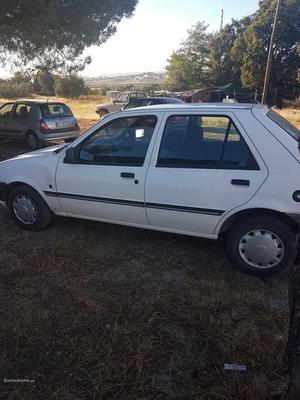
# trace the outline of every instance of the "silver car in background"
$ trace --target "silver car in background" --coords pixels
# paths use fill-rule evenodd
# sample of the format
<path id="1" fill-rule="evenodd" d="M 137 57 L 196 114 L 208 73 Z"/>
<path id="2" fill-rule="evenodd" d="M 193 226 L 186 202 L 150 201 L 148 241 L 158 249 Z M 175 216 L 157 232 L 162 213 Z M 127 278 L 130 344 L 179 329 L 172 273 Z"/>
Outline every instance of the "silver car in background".
<path id="1" fill-rule="evenodd" d="M 14 102 L 7 102 L 0 107 L 0 140 L 4 139 L 25 140 L 30 150 L 34 150 L 39 148 L 43 142 L 60 140 L 71 141 L 78 137 L 80 130 L 77 121 L 69 107 L 65 104 L 60 102 L 53 102 L 45 100 L 18 100 Z"/>

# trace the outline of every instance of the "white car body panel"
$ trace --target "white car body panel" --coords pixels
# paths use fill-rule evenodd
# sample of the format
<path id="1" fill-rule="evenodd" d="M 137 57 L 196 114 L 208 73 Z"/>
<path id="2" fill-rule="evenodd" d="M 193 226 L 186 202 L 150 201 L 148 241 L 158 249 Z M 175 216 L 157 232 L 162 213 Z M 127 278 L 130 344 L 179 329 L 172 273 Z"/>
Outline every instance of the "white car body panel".
<path id="1" fill-rule="evenodd" d="M 0 163 L 0 182 L 6 184 L 17 182 L 24 183 L 38 191 L 55 214 L 140 227 L 216 239 L 222 230 L 222 226 L 227 219 L 238 212 L 250 209 L 266 209 L 291 215 L 300 213 L 300 204 L 293 200 L 292 194 L 300 188 L 298 176 L 300 157 L 297 142 L 266 116 L 267 107 L 244 105 L 202 105 L 177 105 L 153 106 L 127 110 L 109 116 L 90 129 L 67 147 L 75 147 L 98 128 L 119 117 L 146 115 L 156 115 L 157 123 L 142 167 L 124 166 L 68 164 L 64 162 L 66 148 L 57 154 L 58 146 L 22 155 Z M 222 115 L 231 117 L 259 165 L 260 170 L 201 169 L 179 168 L 157 168 L 156 163 L 164 127 L 169 115 L 188 114 Z M 250 186 L 234 186 L 230 183 L 232 179 L 250 180 Z M 121 172 L 134 173 L 137 184 L 132 180 L 120 177 Z M 103 202 L 92 201 L 94 197 L 112 200 Z M 67 196 L 76 195 L 76 199 Z M 124 204 L 124 200 L 133 204 Z M 81 199 L 82 195 L 90 198 Z"/>

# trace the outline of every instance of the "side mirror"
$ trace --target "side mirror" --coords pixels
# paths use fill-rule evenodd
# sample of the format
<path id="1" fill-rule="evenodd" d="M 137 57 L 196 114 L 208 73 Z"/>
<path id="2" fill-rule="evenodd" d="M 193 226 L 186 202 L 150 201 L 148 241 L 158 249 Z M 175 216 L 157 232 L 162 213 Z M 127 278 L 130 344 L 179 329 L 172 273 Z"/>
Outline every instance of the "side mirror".
<path id="1" fill-rule="evenodd" d="M 76 148 L 72 147 L 70 148 L 68 148 L 65 154 L 64 163 L 72 164 L 76 164 L 78 160 L 79 156 L 78 150 Z"/>

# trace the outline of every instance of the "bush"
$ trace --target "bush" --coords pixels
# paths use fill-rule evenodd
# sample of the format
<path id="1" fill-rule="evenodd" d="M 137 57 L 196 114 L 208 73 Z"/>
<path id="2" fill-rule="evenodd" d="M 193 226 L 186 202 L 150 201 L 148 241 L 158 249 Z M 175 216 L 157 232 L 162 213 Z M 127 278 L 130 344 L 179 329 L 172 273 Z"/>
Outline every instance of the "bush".
<path id="1" fill-rule="evenodd" d="M 24 83 L 17 83 L 13 82 L 10 80 L 0 80 L 0 97 L 11 99 L 23 97 L 31 97 L 33 92 L 33 87 L 31 83 L 30 82 Z"/>
<path id="2" fill-rule="evenodd" d="M 292 100 L 283 100 L 283 107 L 292 108 L 300 109 L 300 97 L 296 98 L 298 99 Z"/>
<path id="3" fill-rule="evenodd" d="M 72 98 L 79 97 L 80 95 L 85 93 L 85 87 L 83 79 L 75 75 L 69 75 L 71 76 L 63 77 L 56 77 L 55 80 L 55 92 L 56 96 L 63 97 Z"/>

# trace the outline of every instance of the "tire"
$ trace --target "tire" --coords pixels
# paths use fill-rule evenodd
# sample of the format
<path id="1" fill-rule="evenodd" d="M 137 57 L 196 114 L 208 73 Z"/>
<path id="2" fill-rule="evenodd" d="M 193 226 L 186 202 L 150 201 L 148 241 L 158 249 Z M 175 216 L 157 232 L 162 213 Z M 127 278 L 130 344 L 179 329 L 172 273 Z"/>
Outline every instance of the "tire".
<path id="1" fill-rule="evenodd" d="M 40 141 L 37 135 L 33 132 L 28 132 L 26 135 L 26 141 L 27 145 L 30 150 L 36 150 L 40 148 Z"/>
<path id="2" fill-rule="evenodd" d="M 44 229 L 50 222 L 51 218 L 51 212 L 49 208 L 43 199 L 35 190 L 30 187 L 26 185 L 19 185 L 9 193 L 8 200 L 8 207 L 11 215 L 19 226 L 25 230 L 36 231 Z"/>
<path id="3" fill-rule="evenodd" d="M 104 110 L 106 109 L 102 110 L 99 112 L 100 121 L 101 120 L 108 114 L 109 114 L 108 110 Z"/>
<path id="4" fill-rule="evenodd" d="M 250 217 L 239 221 L 230 229 L 227 239 L 227 248 L 229 256 L 233 262 L 241 271 L 258 276 L 268 276 L 290 267 L 295 259 L 296 253 L 296 236 L 289 226 L 276 217 L 265 215 Z"/>

